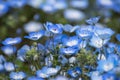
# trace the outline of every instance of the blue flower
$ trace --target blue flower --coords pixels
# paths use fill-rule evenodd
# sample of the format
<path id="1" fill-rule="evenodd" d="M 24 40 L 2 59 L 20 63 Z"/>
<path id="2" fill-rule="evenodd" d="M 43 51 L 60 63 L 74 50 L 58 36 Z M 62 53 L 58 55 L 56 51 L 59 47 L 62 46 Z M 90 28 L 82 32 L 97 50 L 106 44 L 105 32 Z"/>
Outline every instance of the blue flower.
<path id="1" fill-rule="evenodd" d="M 91 39 L 90 38 L 90 43 L 89 44 L 94 47 L 96 48 L 100 48 L 104 46 L 102 45 L 105 45 L 109 40 L 110 39 L 106 39 L 104 40 L 99 37 L 100 36 L 93 35 Z"/>
<path id="2" fill-rule="evenodd" d="M 4 63 L 5 61 L 6 63 L 6 60 L 4 56 L 2 55 L 0 55 L 0 64 Z"/>
<path id="3" fill-rule="evenodd" d="M 20 8 L 26 5 L 27 1 L 28 0 L 7 0 L 10 6 L 14 8 Z"/>
<path id="4" fill-rule="evenodd" d="M 23 80 L 26 76 L 27 75 L 23 72 L 11 72 L 10 75 L 10 79 L 17 80 Z"/>
<path id="5" fill-rule="evenodd" d="M 15 70 L 15 65 L 11 62 L 5 62 L 4 65 L 5 70 L 7 71 L 11 71 Z"/>
<path id="6" fill-rule="evenodd" d="M 77 26 L 73 26 L 71 25 L 67 24 L 63 26 L 63 30 L 66 32 L 70 32 L 71 33 L 77 30 L 80 26 L 75 25 Z"/>
<path id="7" fill-rule="evenodd" d="M 67 20 L 75 22 L 73 21 L 80 21 L 84 19 L 85 18 L 85 14 L 82 12 L 78 10 L 74 9 L 66 9 L 64 12 L 64 16 Z M 72 15 L 72 16 L 71 17 L 71 15 Z"/>
<path id="8" fill-rule="evenodd" d="M 2 64 L 0 64 L 0 72 L 4 71 L 4 65 Z"/>
<path id="9" fill-rule="evenodd" d="M 5 2 L 0 1 L 0 17 L 6 13 L 8 12 L 9 8 L 8 4 Z"/>
<path id="10" fill-rule="evenodd" d="M 9 45 L 7 46 L 2 46 L 2 48 L 1 48 L 4 53 L 4 54 L 9 55 L 11 55 L 15 53 L 16 51 L 16 47 L 14 46 Z"/>
<path id="11" fill-rule="evenodd" d="M 45 25 L 46 30 L 51 32 L 55 34 L 61 34 L 63 32 L 62 27 L 64 25 L 60 24 L 53 24 L 49 22 L 48 21 Z"/>
<path id="12" fill-rule="evenodd" d="M 30 49 L 31 48 L 27 45 L 25 45 L 21 47 L 17 52 L 17 58 L 22 61 L 25 61 L 26 55 L 26 54 Z"/>
<path id="13" fill-rule="evenodd" d="M 37 77 L 44 78 L 48 78 L 50 76 L 57 74 L 57 73 L 60 69 L 60 67 L 58 66 L 55 67 L 57 68 L 47 67 L 46 66 L 44 67 L 40 70 L 39 69 L 36 73 Z"/>
<path id="14" fill-rule="evenodd" d="M 73 36 L 71 37 L 67 37 L 62 40 L 63 44 L 64 45 L 69 47 L 78 46 L 78 45 L 81 40 L 81 38 L 80 40 L 77 36 Z"/>
<path id="15" fill-rule="evenodd" d="M 92 25 L 93 25 L 97 23 L 99 21 L 100 17 L 94 17 L 92 18 L 91 18 L 85 21 L 89 24 Z"/>
<path id="16" fill-rule="evenodd" d="M 38 78 L 40 77 L 31 76 L 33 77 L 30 77 L 26 80 L 45 80 L 42 78 Z"/>
<path id="17" fill-rule="evenodd" d="M 103 71 L 107 72 L 113 69 L 116 65 L 113 60 L 102 60 L 98 61 L 98 63 L 97 70 L 101 72 L 105 72 Z"/>
<path id="18" fill-rule="evenodd" d="M 9 38 L 5 39 L 2 43 L 4 45 L 14 45 L 19 43 L 23 40 L 19 37 L 15 37 L 17 38 Z"/>
<path id="19" fill-rule="evenodd" d="M 82 70 L 78 67 L 74 68 L 68 70 L 68 74 L 72 77 L 76 78 L 77 77 L 82 73 Z"/>
<path id="20" fill-rule="evenodd" d="M 102 80 L 117 80 L 116 75 L 112 73 L 107 73 L 102 75 Z"/>
<path id="21" fill-rule="evenodd" d="M 114 31 L 109 28 L 96 28 L 94 31 L 94 33 L 100 37 L 102 39 L 109 39 L 114 33 Z"/>
<path id="22" fill-rule="evenodd" d="M 71 0 L 70 3 L 72 7 L 77 8 L 83 9 L 87 8 L 89 3 L 88 4 L 88 0 Z"/>
<path id="23" fill-rule="evenodd" d="M 58 76 L 54 79 L 57 80 L 68 80 L 68 78 L 64 76 Z"/>
<path id="24" fill-rule="evenodd" d="M 78 48 L 74 47 L 69 47 L 65 48 L 60 48 L 60 53 L 62 54 L 69 55 L 73 55 L 77 53 L 78 52 Z"/>
<path id="25" fill-rule="evenodd" d="M 60 62 L 64 65 L 65 64 L 69 61 L 68 60 L 65 56 L 61 55 L 59 55 L 58 60 Z"/>
<path id="26" fill-rule="evenodd" d="M 118 34 L 117 33 L 116 38 L 120 43 L 120 34 Z"/>
<path id="27" fill-rule="evenodd" d="M 62 1 L 57 1 L 54 3 L 53 4 L 55 9 L 59 10 L 64 9 L 68 8 L 67 7 L 67 5 L 66 1 L 64 1 L 60 0 Z"/>
<path id="28" fill-rule="evenodd" d="M 43 29 L 43 28 L 42 24 L 37 22 L 31 21 L 27 23 L 24 25 L 24 30 L 28 33 L 33 32 L 37 32 Z"/>
<path id="29" fill-rule="evenodd" d="M 27 38 L 31 40 L 37 40 L 41 38 L 44 34 L 44 32 L 45 31 L 41 30 L 38 32 L 33 32 L 29 33 L 29 35 L 28 36 L 24 36 L 24 38 Z"/>
<path id="30" fill-rule="evenodd" d="M 91 38 L 93 34 L 92 29 L 92 27 L 83 27 L 76 30 L 76 35 L 77 35 L 82 38 L 85 39 L 90 39 Z"/>

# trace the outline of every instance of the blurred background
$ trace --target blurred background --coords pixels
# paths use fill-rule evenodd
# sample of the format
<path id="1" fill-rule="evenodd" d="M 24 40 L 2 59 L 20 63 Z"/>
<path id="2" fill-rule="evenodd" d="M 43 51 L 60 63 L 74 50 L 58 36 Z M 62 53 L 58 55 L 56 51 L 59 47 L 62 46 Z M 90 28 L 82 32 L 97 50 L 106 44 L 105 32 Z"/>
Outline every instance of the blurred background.
<path id="1" fill-rule="evenodd" d="M 64 24 L 77 25 L 86 24 L 85 20 L 92 17 L 100 16 L 101 18 L 99 22 L 101 26 L 101 24 L 111 28 L 117 32 L 115 33 L 120 33 L 120 0 L 0 0 L 0 41 L 4 40 L 6 37 L 10 37 L 23 36 L 32 30 L 37 29 L 39 29 L 43 27 L 43 24 L 47 23 L 45 22 L 59 23 Z"/>

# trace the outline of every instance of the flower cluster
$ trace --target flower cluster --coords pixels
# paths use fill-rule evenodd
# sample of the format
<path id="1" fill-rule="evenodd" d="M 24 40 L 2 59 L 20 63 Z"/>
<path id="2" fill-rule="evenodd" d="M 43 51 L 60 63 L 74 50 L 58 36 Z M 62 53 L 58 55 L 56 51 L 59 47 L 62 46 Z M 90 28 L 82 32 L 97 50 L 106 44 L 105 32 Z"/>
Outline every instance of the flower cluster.
<path id="1" fill-rule="evenodd" d="M 3 50 L 4 55 L 0 55 L 0 71 L 2 75 L 5 75 L 6 79 L 17 80 L 24 80 L 22 79 L 29 80 L 80 80 L 90 80 L 88 79 L 95 80 L 119 80 L 120 78 L 119 73 L 120 75 L 120 45 L 115 43 L 112 43 L 110 40 L 112 36 L 112 35 L 116 33 L 111 29 L 102 25 L 95 24 L 99 21 L 100 17 L 95 17 L 87 20 L 86 19 L 86 23 L 88 23 L 88 25 L 78 25 L 74 26 L 67 24 L 68 25 L 58 24 L 54 24 L 50 22 L 45 23 L 43 28 L 33 27 L 31 28 L 29 32 L 27 28 L 26 28 L 28 35 L 25 35 L 24 38 L 33 41 L 33 43 L 31 46 L 27 44 L 25 44 L 19 49 L 17 49 L 17 44 L 19 44 L 22 42 L 22 38 L 18 37 L 12 38 L 7 38 L 3 41 L 2 42 L 3 46 L 1 48 L 2 52 Z M 120 41 L 120 34 L 117 34 L 116 37 L 117 40 Z M 10 75 L 7 78 L 6 76 Z M 37 26 L 41 24 L 36 25 Z"/>

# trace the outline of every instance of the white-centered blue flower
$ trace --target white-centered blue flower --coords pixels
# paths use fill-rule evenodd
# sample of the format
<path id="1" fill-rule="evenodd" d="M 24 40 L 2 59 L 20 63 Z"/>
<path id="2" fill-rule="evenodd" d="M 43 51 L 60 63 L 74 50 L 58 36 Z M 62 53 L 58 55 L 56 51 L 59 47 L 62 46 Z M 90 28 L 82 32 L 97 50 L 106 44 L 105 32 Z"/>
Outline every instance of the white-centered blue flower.
<path id="1" fill-rule="evenodd" d="M 40 30 L 39 32 L 33 32 L 29 33 L 29 35 L 28 36 L 24 36 L 24 38 L 27 38 L 31 40 L 37 40 L 41 38 L 44 34 L 44 30 Z"/>
<path id="2" fill-rule="evenodd" d="M 10 79 L 17 80 L 23 80 L 26 76 L 26 74 L 25 73 L 21 71 L 22 72 L 11 72 L 10 75 Z"/>
<path id="3" fill-rule="evenodd" d="M 78 77 L 82 72 L 82 70 L 78 67 L 70 69 L 69 68 L 68 73 L 69 75 L 74 78 Z"/>
<path id="4" fill-rule="evenodd" d="M 21 8 L 26 5 L 27 1 L 28 0 L 7 0 L 9 5 L 14 8 Z"/>
<path id="5" fill-rule="evenodd" d="M 64 25 L 60 24 L 53 24 L 49 22 L 48 21 L 45 25 L 46 30 L 51 32 L 55 34 L 61 34 L 63 32 L 62 27 Z"/>
<path id="6" fill-rule="evenodd" d="M 78 36 L 73 36 L 71 37 L 67 37 L 62 40 L 63 44 L 64 45 L 70 47 L 76 46 L 77 47 L 79 43 L 79 42 L 82 40 L 77 37 Z"/>
<path id="7" fill-rule="evenodd" d="M 62 54 L 69 55 L 73 55 L 77 53 L 78 52 L 78 48 L 74 47 L 69 47 L 65 48 L 60 48 L 60 53 Z"/>
<path id="8" fill-rule="evenodd" d="M 7 38 L 3 41 L 2 42 L 3 45 L 13 45 L 18 44 L 23 40 L 19 37 L 14 37 L 16 38 Z"/>
<path id="9" fill-rule="evenodd" d="M 5 70 L 7 71 L 11 71 L 15 70 L 15 65 L 11 62 L 5 62 L 4 65 Z"/>
<path id="10" fill-rule="evenodd" d="M 87 8 L 89 3 L 88 0 L 71 0 L 70 3 L 71 6 L 75 8 L 78 8 L 83 9 Z"/>
<path id="11" fill-rule="evenodd" d="M 92 25 L 93 25 L 97 23 L 99 21 L 100 17 L 94 17 L 92 18 L 91 18 L 85 21 L 89 24 Z"/>
<path id="12" fill-rule="evenodd" d="M 16 47 L 14 46 L 9 45 L 7 46 L 2 46 L 2 48 L 1 48 L 4 53 L 5 54 L 9 56 L 10 55 L 14 54 L 16 51 Z"/>
<path id="13" fill-rule="evenodd" d="M 37 22 L 31 21 L 27 23 L 24 25 L 24 30 L 28 33 L 33 32 L 37 32 L 43 29 L 43 28 L 42 24 Z"/>
<path id="14" fill-rule="evenodd" d="M 104 6 L 106 8 L 110 8 L 114 5 L 113 4 L 112 0 L 97 0 L 97 4 L 100 6 Z"/>
<path id="15" fill-rule="evenodd" d="M 0 17 L 6 13 L 8 12 L 9 8 L 8 4 L 5 2 L 0 1 Z"/>
<path id="16" fill-rule="evenodd" d="M 64 16 L 67 20 L 72 21 L 80 21 L 84 19 L 85 18 L 85 14 L 82 12 L 78 10 L 74 9 L 66 9 L 64 12 Z"/>

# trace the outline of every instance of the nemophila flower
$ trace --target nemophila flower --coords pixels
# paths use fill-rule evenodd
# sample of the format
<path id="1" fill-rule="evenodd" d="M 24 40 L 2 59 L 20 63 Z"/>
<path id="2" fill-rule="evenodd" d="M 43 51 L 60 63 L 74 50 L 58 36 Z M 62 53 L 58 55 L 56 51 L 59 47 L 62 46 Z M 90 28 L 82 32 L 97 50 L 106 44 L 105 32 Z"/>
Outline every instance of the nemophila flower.
<path id="1" fill-rule="evenodd" d="M 102 74 L 101 76 L 99 71 L 92 71 L 94 72 L 90 72 L 90 76 L 91 80 L 104 80 L 102 78 Z"/>
<path id="2" fill-rule="evenodd" d="M 0 64 L 0 74 L 3 70 L 4 72 L 4 65 L 2 64 Z"/>
<path id="3" fill-rule="evenodd" d="M 80 75 L 82 72 L 82 70 L 78 67 L 70 69 L 67 71 L 70 76 L 75 78 L 79 76 L 80 76 Z"/>
<path id="4" fill-rule="evenodd" d="M 77 35 L 82 38 L 85 39 L 90 39 L 92 37 L 93 33 L 92 31 L 87 28 L 89 27 L 83 27 L 85 28 L 80 28 L 76 30 L 76 35 Z"/>
<path id="5" fill-rule="evenodd" d="M 83 39 L 78 45 L 79 48 L 82 49 L 80 48 L 85 48 L 87 45 L 87 41 L 83 41 Z"/>
<path id="6" fill-rule="evenodd" d="M 66 9 L 64 12 L 64 16 L 67 20 L 72 21 L 80 21 L 84 19 L 85 17 L 84 13 L 78 10 L 74 9 Z M 71 15 L 72 15 L 72 16 L 71 17 Z"/>
<path id="7" fill-rule="evenodd" d="M 26 57 L 26 53 L 30 50 L 30 47 L 27 45 L 25 45 L 21 47 L 17 52 L 17 58 L 22 61 L 24 61 Z"/>
<path id="8" fill-rule="evenodd" d="M 64 55 L 59 55 L 58 60 L 58 61 L 64 65 L 65 64 L 69 61 L 68 60 Z"/>
<path id="9" fill-rule="evenodd" d="M 109 28 L 96 28 L 94 32 L 96 34 L 101 38 L 103 39 L 107 39 L 111 37 L 114 33 L 114 31 Z"/>
<path id="10" fill-rule="evenodd" d="M 90 38 L 90 43 L 89 44 L 94 47 L 96 48 L 100 48 L 104 46 L 102 45 L 105 45 L 109 40 L 110 39 L 106 39 L 104 40 L 99 37 L 100 36 L 93 35 L 91 39 Z"/>
<path id="11" fill-rule="evenodd" d="M 53 68 L 51 67 L 43 67 L 42 69 L 37 71 L 36 73 L 37 77 L 44 78 L 48 78 L 50 76 L 57 74 L 57 73 L 60 69 L 60 67 Z"/>
<path id="12" fill-rule="evenodd" d="M 73 55 L 77 53 L 78 52 L 78 48 L 74 47 L 69 47 L 65 48 L 60 48 L 60 53 L 62 54 L 69 55 Z"/>
<path id="13" fill-rule="evenodd" d="M 43 28 L 42 24 L 37 22 L 31 21 L 27 23 L 24 25 L 24 30 L 28 33 L 33 32 L 37 32 L 43 29 Z"/>
<path id="14" fill-rule="evenodd" d="M 0 64 L 4 63 L 5 61 L 6 63 L 6 60 L 4 56 L 2 55 L 0 55 Z"/>
<path id="15" fill-rule="evenodd" d="M 42 5 L 44 1 L 45 0 L 29 0 L 28 2 L 28 6 L 29 5 L 35 8 L 40 8 L 40 5 Z"/>
<path id="16" fill-rule="evenodd" d="M 113 69 L 116 65 L 113 60 L 102 60 L 98 61 L 98 63 L 97 70 L 101 72 L 105 72 L 103 71 L 107 72 Z"/>
<path id="17" fill-rule="evenodd" d="M 108 9 L 112 7 L 113 5 L 113 4 L 112 0 L 104 0 L 106 1 L 102 0 L 97 0 L 98 7 L 99 6 L 103 6 L 104 8 L 108 8 Z"/>
<path id="18" fill-rule="evenodd" d="M 7 0 L 10 6 L 14 8 L 21 8 L 26 5 L 27 1 L 28 0 Z"/>
<path id="19" fill-rule="evenodd" d="M 116 38 L 120 43 L 120 34 L 118 34 L 117 33 Z"/>
<path id="20" fill-rule="evenodd" d="M 51 32 L 55 34 L 61 34 L 63 32 L 62 27 L 64 25 L 60 24 L 53 24 L 49 22 L 48 21 L 45 25 L 46 30 Z"/>
<path id="21" fill-rule="evenodd" d="M 57 1 L 53 4 L 55 9 L 59 10 L 66 9 L 67 8 L 67 4 L 66 1 L 64 1 L 60 0 L 62 1 Z"/>
<path id="22" fill-rule="evenodd" d="M 16 38 L 7 38 L 3 41 L 2 42 L 3 45 L 13 45 L 18 44 L 23 40 L 19 37 L 14 37 Z"/>
<path id="23" fill-rule="evenodd" d="M 65 47 L 66 46 L 70 47 L 75 46 L 77 47 L 79 43 L 81 40 L 82 39 L 80 39 L 76 36 L 71 36 L 73 37 L 69 37 L 62 39 L 62 42 Z"/>
<path id="24" fill-rule="evenodd" d="M 91 18 L 87 20 L 86 19 L 86 23 L 91 24 L 89 25 L 94 25 L 95 24 L 99 21 L 100 17 L 94 17 L 92 18 Z"/>
<path id="25" fill-rule="evenodd" d="M 107 73 L 102 75 L 102 80 L 118 80 L 116 77 L 116 75 L 112 73 Z"/>
<path id="26" fill-rule="evenodd" d="M 2 46 L 2 48 L 1 48 L 4 53 L 5 54 L 9 56 L 10 55 L 14 54 L 16 51 L 16 47 L 14 46 L 9 45 L 7 46 Z"/>
<path id="27" fill-rule="evenodd" d="M 66 32 L 70 32 L 71 33 L 77 30 L 80 26 L 76 25 L 77 26 L 73 26 L 71 25 L 67 24 L 63 26 L 63 30 Z"/>
<path id="28" fill-rule="evenodd" d="M 11 78 L 9 79 L 18 80 L 23 80 L 26 76 L 26 74 L 25 73 L 21 71 L 22 72 L 11 72 L 9 76 Z"/>
<path id="29" fill-rule="evenodd" d="M 68 80 L 68 78 L 64 76 L 58 76 L 54 79 L 57 80 Z"/>
<path id="30" fill-rule="evenodd" d="M 11 62 L 5 62 L 4 65 L 5 70 L 7 71 L 11 71 L 15 70 L 15 65 Z"/>
<path id="31" fill-rule="evenodd" d="M 87 8 L 89 3 L 88 0 L 71 0 L 70 3 L 71 6 L 75 8 L 78 8 L 83 9 Z"/>
<path id="32" fill-rule="evenodd" d="M 7 3 L 7 2 L 0 1 L 0 17 L 8 12 L 9 8 L 8 4 Z"/>
<path id="33" fill-rule="evenodd" d="M 31 40 L 37 40 L 41 38 L 44 34 L 44 30 L 40 30 L 39 32 L 33 32 L 29 33 L 29 35 L 28 36 L 24 36 L 24 38 L 27 38 Z"/>
<path id="34" fill-rule="evenodd" d="M 76 63 L 77 60 L 76 57 L 70 57 L 69 59 L 69 63 Z"/>
<path id="35" fill-rule="evenodd" d="M 40 77 L 31 76 L 33 77 L 30 77 L 26 80 L 45 80 L 42 78 L 38 78 Z"/>

